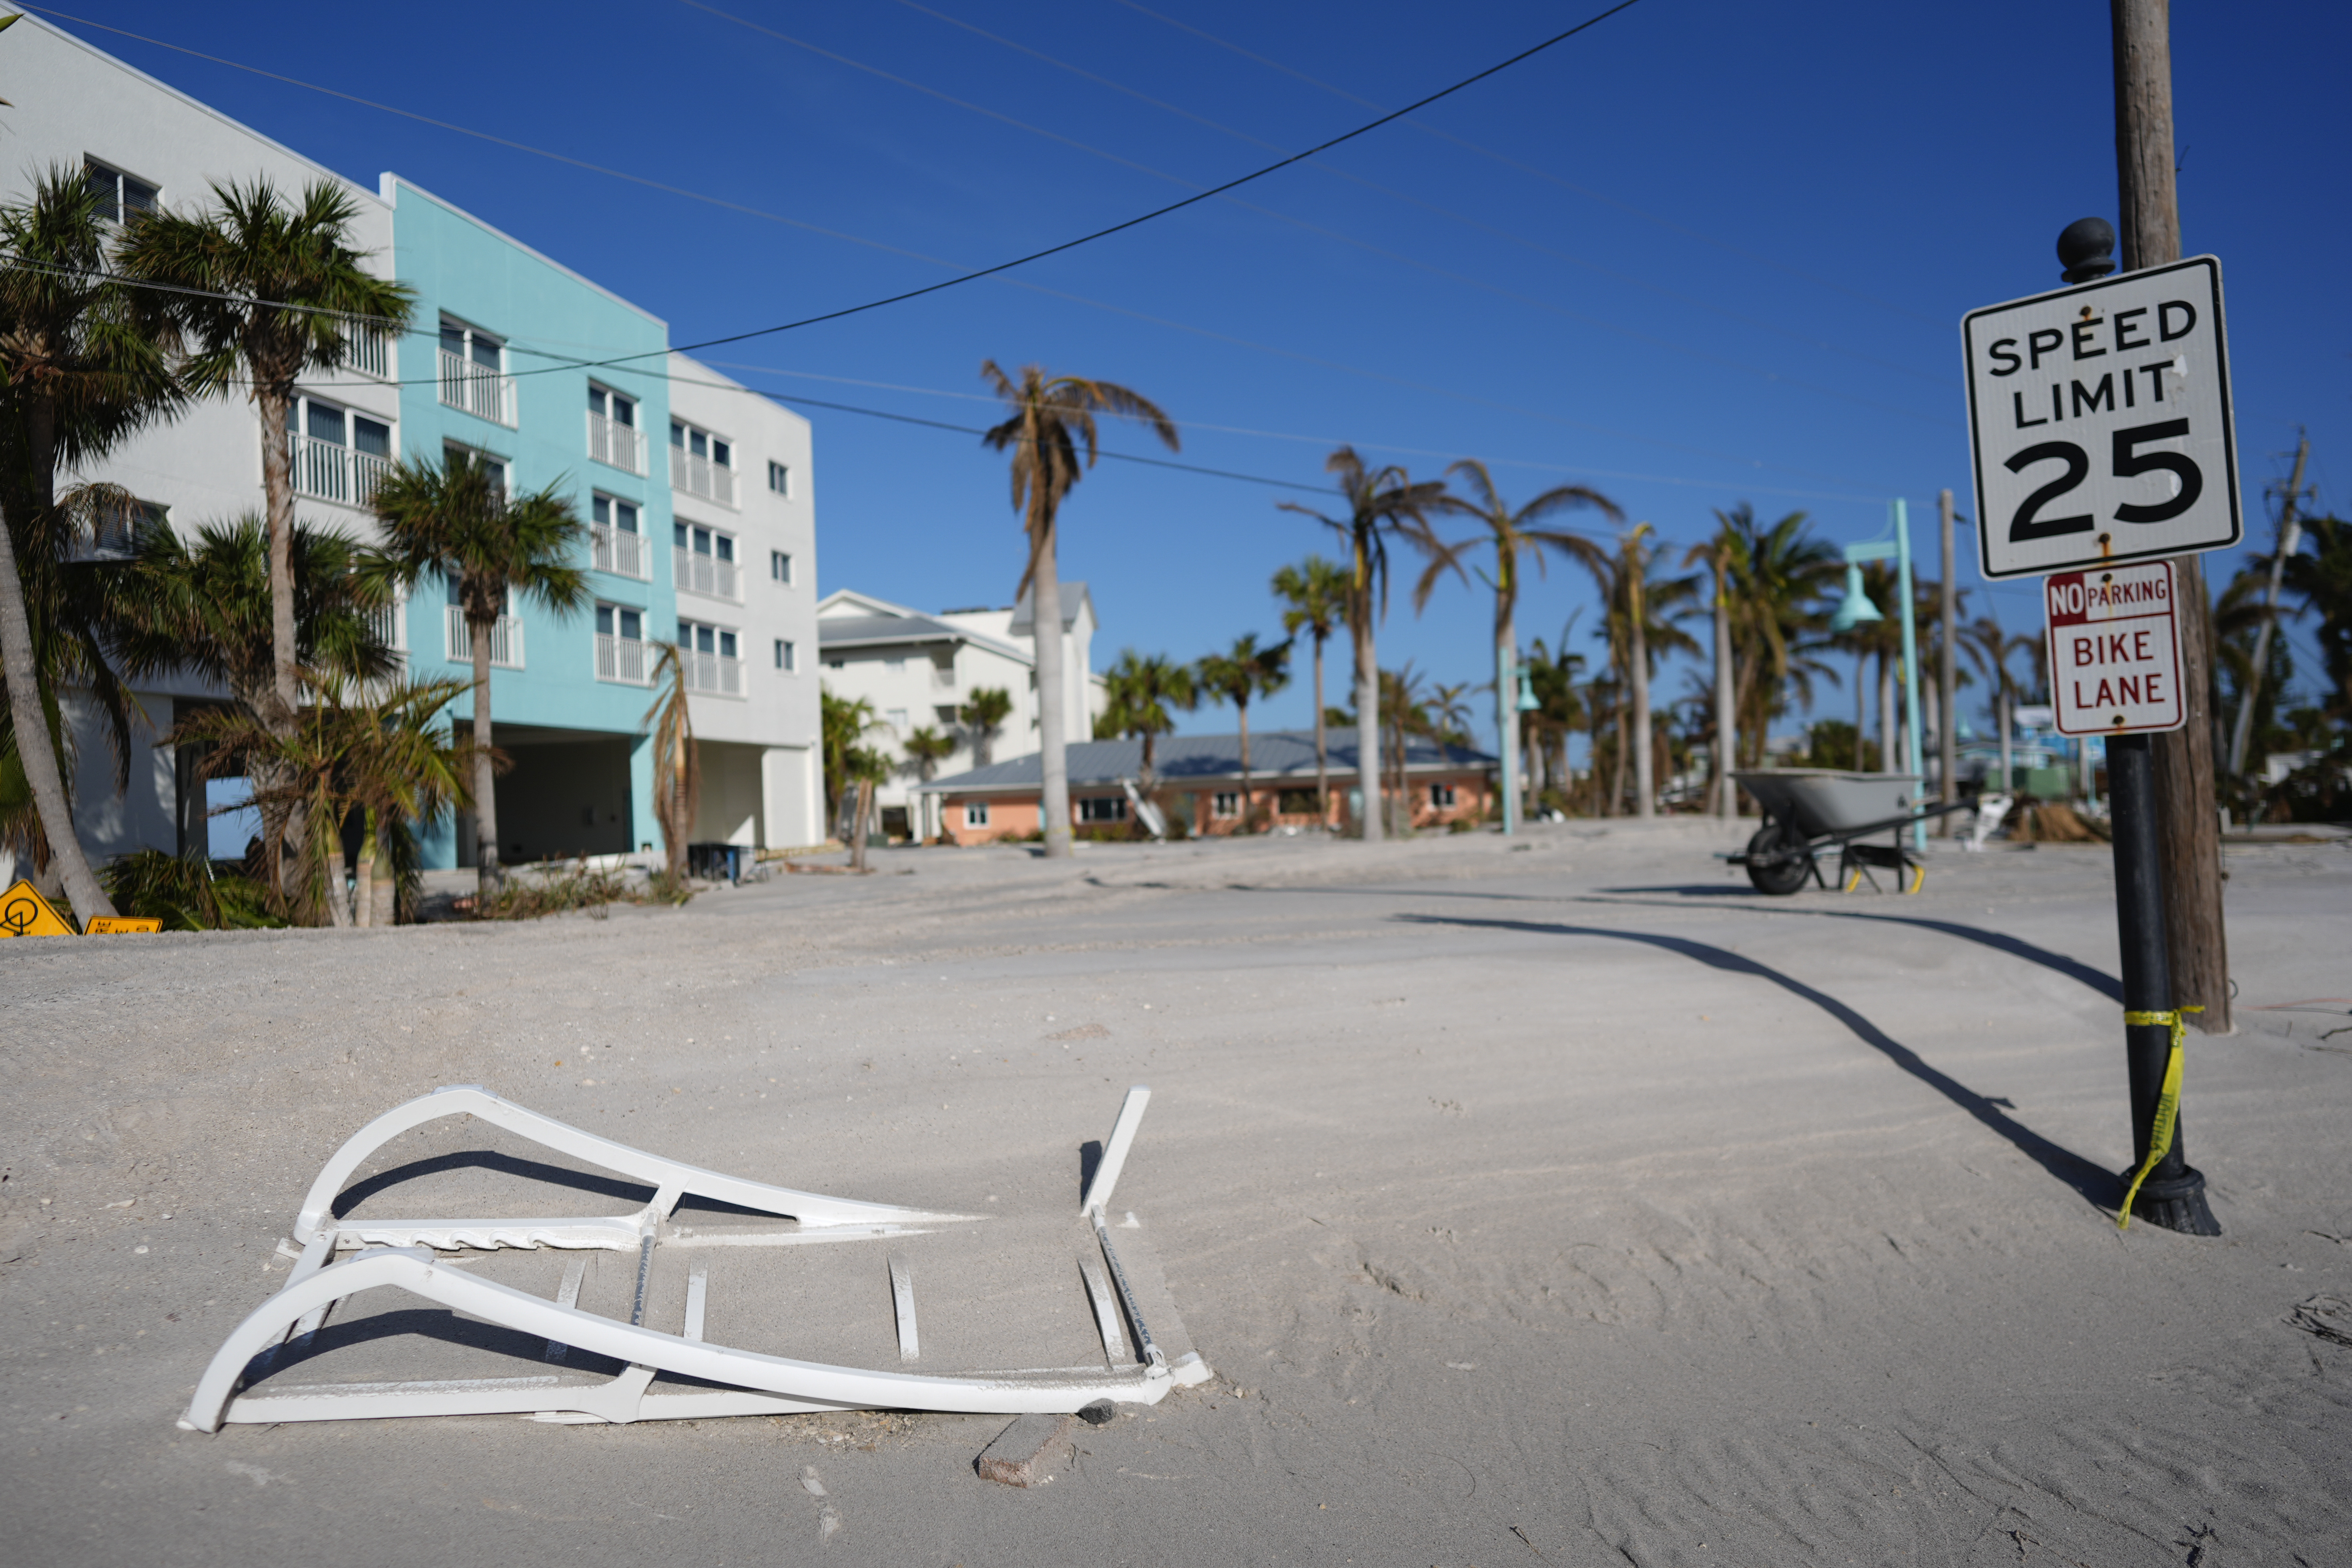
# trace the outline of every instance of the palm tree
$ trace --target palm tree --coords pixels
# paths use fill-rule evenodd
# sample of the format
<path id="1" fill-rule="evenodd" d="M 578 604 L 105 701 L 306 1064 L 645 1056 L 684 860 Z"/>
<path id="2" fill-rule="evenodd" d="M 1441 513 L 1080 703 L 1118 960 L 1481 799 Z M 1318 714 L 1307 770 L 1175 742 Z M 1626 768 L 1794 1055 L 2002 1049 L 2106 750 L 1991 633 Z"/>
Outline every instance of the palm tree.
<path id="1" fill-rule="evenodd" d="M 1242 830 L 1247 832 L 1254 810 L 1247 712 L 1250 702 L 1257 696 L 1271 696 L 1288 685 L 1287 662 L 1292 645 L 1287 641 L 1261 648 L 1255 632 L 1239 637 L 1227 653 L 1205 656 L 1194 666 L 1194 679 L 1201 692 L 1210 700 L 1230 703 L 1236 708 L 1239 724 Z"/>
<path id="2" fill-rule="evenodd" d="M 383 532 L 383 568 L 409 587 L 429 572 L 453 584 L 468 629 L 473 667 L 472 696 L 478 898 L 494 897 L 501 879 L 493 771 L 490 675 L 493 629 L 519 597 L 531 599 L 558 616 L 569 616 L 591 602 L 587 574 L 578 563 L 586 532 L 559 480 L 533 492 L 509 495 L 488 463 L 454 447 L 441 465 L 404 458 L 381 479 L 372 504 Z M 289 561 L 273 531 L 271 573 L 274 607 Z"/>
<path id="3" fill-rule="evenodd" d="M 953 754 L 959 743 L 954 737 L 928 725 L 915 727 L 902 739 L 900 744 L 919 781 L 927 784 L 935 776 L 940 763 Z M 913 824 L 914 842 L 922 842 L 922 823 L 919 820 Z"/>
<path id="4" fill-rule="evenodd" d="M 1394 789 L 1385 793 L 1395 833 L 1401 837 L 1411 833 L 1415 807 L 1409 793 L 1409 737 L 1432 732 L 1424 680 L 1409 660 L 1400 670 L 1380 672 L 1381 713 L 1383 739 L 1394 765 Z"/>
<path id="5" fill-rule="evenodd" d="M 993 739 L 1000 733 L 1003 722 L 1013 710 L 1013 704 L 1010 691 L 1001 688 L 979 688 L 970 692 L 956 717 L 971 733 L 975 768 L 992 765 Z"/>
<path id="6" fill-rule="evenodd" d="M 2040 647 L 2042 639 L 2021 635 L 2013 637 L 2006 635 L 1997 616 L 1990 614 L 1960 628 L 1959 638 L 1963 650 L 1976 668 L 1991 682 L 2000 751 L 2000 793 L 2007 793 L 2012 786 L 2011 715 L 2020 691 L 2010 662 L 2012 656 L 2030 646 Z"/>
<path id="7" fill-rule="evenodd" d="M 253 801 L 278 820 L 304 824 L 298 861 L 297 911 L 337 926 L 373 924 L 378 911 L 373 876 L 381 847 L 396 826 L 427 821 L 467 803 L 471 747 L 441 721 L 441 712 L 465 692 L 467 683 L 457 679 L 394 685 L 370 694 L 331 670 L 301 671 L 318 700 L 299 712 L 292 735 L 241 707 L 204 710 L 174 726 L 166 740 L 201 750 L 200 779 L 241 767 L 257 780 Z M 355 812 L 362 816 L 363 836 L 355 897 L 346 900 L 343 826 Z"/>
<path id="8" fill-rule="evenodd" d="M 274 692 L 273 610 L 269 584 L 269 548 L 264 519 L 249 513 L 230 521 L 200 524 L 188 541 L 166 526 L 150 531 L 117 591 L 121 607 L 111 646 L 126 674 L 142 679 L 180 668 L 215 679 L 252 715 L 262 717 Z M 342 532 L 297 521 L 288 552 L 296 605 L 297 649 L 302 668 L 334 673 L 352 682 L 380 681 L 396 673 L 400 658 L 380 634 L 376 616 L 394 602 L 381 574 L 359 571 L 368 552 Z"/>
<path id="9" fill-rule="evenodd" d="M 1433 685 L 1429 700 L 1429 712 L 1433 726 L 1433 738 L 1442 745 L 1468 747 L 1470 741 L 1471 710 L 1467 696 L 1475 688 L 1468 682 Z"/>
<path id="10" fill-rule="evenodd" d="M 106 226 L 81 174 L 59 167 L 37 177 L 31 203 L 0 209 L 0 675 L 6 685 L 9 750 L 67 896 L 81 919 L 115 913 L 76 837 L 61 762 L 66 736 L 58 695 L 69 683 L 93 690 L 127 738 L 127 707 L 119 684 L 98 650 L 79 570 L 69 568 L 75 509 L 61 505 L 55 479 L 59 468 L 79 468 L 98 459 L 142 425 L 177 414 L 185 393 L 165 359 L 170 339 L 112 277 Z"/>
<path id="11" fill-rule="evenodd" d="M 1730 562 L 1731 630 L 1739 663 L 1734 710 L 1748 727 L 1741 750 L 1751 766 L 1760 763 L 1769 721 L 1781 709 L 1785 687 L 1794 683 L 1801 695 L 1809 696 L 1811 678 L 1825 668 L 1809 655 L 1826 628 L 1827 616 L 1819 606 L 1822 596 L 1843 573 L 1842 556 L 1827 543 L 1811 535 L 1808 515 L 1797 510 L 1769 525 L 1759 523 L 1748 503 L 1743 501 L 1728 512 L 1716 511 Z"/>
<path id="12" fill-rule="evenodd" d="M 1066 857 L 1074 852 L 1066 774 L 1063 623 L 1057 571 L 1055 522 L 1059 507 L 1083 473 L 1097 460 L 1097 413 L 1130 417 L 1148 426 L 1171 451 L 1181 449 L 1177 428 L 1160 408 L 1140 395 L 1116 384 L 1071 376 L 1050 377 L 1037 364 L 1024 366 L 1017 383 L 991 360 L 983 361 L 982 374 L 1008 407 L 1008 416 L 982 437 L 993 450 L 1011 450 L 1012 505 L 1024 515 L 1029 552 L 1019 591 L 1032 595 L 1042 770 L 1041 807 L 1046 857 Z"/>
<path id="13" fill-rule="evenodd" d="M 653 806 L 665 845 L 667 885 L 672 896 L 685 897 L 683 883 L 688 841 L 699 807 L 700 780 L 698 745 L 693 734 L 683 660 L 675 644 L 658 644 L 651 682 L 659 694 L 641 721 L 653 731 Z"/>
<path id="14" fill-rule="evenodd" d="M 890 760 L 877 747 L 851 746 L 843 758 L 844 782 L 852 802 L 850 834 L 852 868 L 861 874 L 866 870 L 875 788 L 889 777 Z"/>
<path id="15" fill-rule="evenodd" d="M 2338 725 L 2352 721 L 2352 523 L 2331 516 L 2303 521 L 2304 548 L 2287 559 L 2282 574 L 2284 589 L 2300 599 L 2298 613 L 2317 618 L 2315 637 L 2332 690 L 2323 709 Z"/>
<path id="16" fill-rule="evenodd" d="M 1538 707 L 1526 716 L 1535 750 L 1543 763 L 1547 784 L 1566 796 L 1571 781 L 1567 763 L 1568 740 L 1585 718 L 1577 683 L 1584 656 L 1568 651 L 1574 616 L 1569 626 L 1563 629 L 1559 655 L 1551 655 L 1541 637 L 1534 639 L 1527 666 Z"/>
<path id="17" fill-rule="evenodd" d="M 1324 671 L 1325 645 L 1331 634 L 1346 622 L 1349 576 L 1344 567 L 1311 553 L 1301 563 L 1281 567 L 1272 579 L 1272 592 L 1288 606 L 1283 611 L 1283 626 L 1294 640 L 1303 630 L 1312 638 L 1318 803 L 1319 820 L 1328 827 L 1330 820 Z"/>
<path id="18" fill-rule="evenodd" d="M 1734 657 L 1731 626 L 1731 586 L 1738 542 L 1728 524 L 1719 521 L 1716 535 L 1685 553 L 1684 565 L 1706 564 L 1712 579 L 1711 611 L 1712 694 L 1709 708 L 1711 732 L 1709 744 L 1715 779 L 1715 813 L 1727 820 L 1738 816 L 1738 787 L 1732 774 L 1738 763 L 1736 756 L 1737 710 L 1734 690 Z"/>
<path id="19" fill-rule="evenodd" d="M 406 285 L 371 274 L 362 265 L 368 258 L 347 242 L 359 208 L 349 194 L 328 182 L 314 182 L 290 207 L 266 176 L 248 184 L 213 183 L 216 210 L 194 218 L 159 210 L 133 225 L 121 247 L 121 266 L 131 277 L 169 289 L 155 296 L 191 347 L 183 373 L 194 391 L 228 395 L 242 383 L 258 410 L 268 531 L 274 676 L 266 719 L 289 734 L 299 701 L 297 621 L 290 553 L 295 523 L 289 418 L 299 379 L 308 371 L 332 372 L 349 361 L 354 338 L 363 332 L 399 333 L 406 325 L 416 293 Z M 477 780 L 479 804 L 490 809 L 486 777 Z"/>
<path id="20" fill-rule="evenodd" d="M 1387 547 L 1391 536 L 1401 538 L 1426 556 L 1443 548 L 1429 525 L 1429 514 L 1446 494 L 1443 481 L 1412 481 L 1404 468 L 1393 465 L 1370 471 L 1351 447 L 1342 446 L 1327 458 L 1325 470 L 1335 475 L 1348 510 L 1343 518 L 1333 518 L 1294 502 L 1278 503 L 1281 509 L 1313 518 L 1336 532 L 1348 547 L 1346 613 L 1353 644 L 1359 784 L 1363 808 L 1359 815 L 1359 834 L 1372 842 L 1381 838 L 1380 691 L 1374 630 L 1386 611 L 1389 571 Z"/>
<path id="21" fill-rule="evenodd" d="M 1525 555 L 1546 572 L 1545 550 L 1559 552 L 1592 569 L 1606 554 L 1600 546 L 1576 533 L 1539 525 L 1549 518 L 1588 508 L 1622 523 L 1622 509 L 1600 492 L 1581 484 L 1553 487 L 1516 510 L 1501 498 L 1484 462 L 1462 458 L 1446 470 L 1465 493 L 1449 493 L 1441 503 L 1446 510 L 1479 521 L 1488 532 L 1446 546 L 1432 559 L 1415 589 L 1415 609 L 1422 607 L 1440 574 L 1449 569 L 1461 575 L 1460 554 L 1476 545 L 1492 545 L 1496 569 L 1486 580 L 1495 595 L 1494 646 L 1496 718 L 1505 831 L 1515 828 L 1520 807 L 1519 721 L 1517 699 L 1515 611 L 1520 587 L 1520 560 Z"/>
<path id="22" fill-rule="evenodd" d="M 1156 784 L 1156 738 L 1175 729 L 1174 710 L 1194 710 L 1202 699 L 1192 667 L 1174 661 L 1164 655 L 1141 656 L 1132 647 L 1124 650 L 1106 676 L 1107 706 L 1104 720 L 1111 733 L 1142 738 L 1139 793 L 1149 800 Z"/>
<path id="23" fill-rule="evenodd" d="M 856 777 L 852 765 L 853 753 L 858 752 L 866 735 L 884 726 L 869 698 L 844 699 L 821 687 L 820 736 L 829 820 L 837 831 L 849 832 L 845 812 Z"/>
<path id="24" fill-rule="evenodd" d="M 1648 687 L 1658 658 L 1668 652 L 1696 652 L 1697 645 L 1675 624 L 1686 616 L 1696 596 L 1697 578 L 1660 579 L 1657 575 L 1658 560 L 1646 542 L 1652 526 L 1645 522 L 1620 534 L 1616 554 L 1591 570 L 1607 605 L 1608 618 L 1602 634 L 1629 699 L 1630 737 L 1621 737 L 1612 801 L 1622 795 L 1622 779 L 1629 752 L 1633 766 L 1636 817 L 1648 818 L 1655 815 L 1654 740 Z"/>

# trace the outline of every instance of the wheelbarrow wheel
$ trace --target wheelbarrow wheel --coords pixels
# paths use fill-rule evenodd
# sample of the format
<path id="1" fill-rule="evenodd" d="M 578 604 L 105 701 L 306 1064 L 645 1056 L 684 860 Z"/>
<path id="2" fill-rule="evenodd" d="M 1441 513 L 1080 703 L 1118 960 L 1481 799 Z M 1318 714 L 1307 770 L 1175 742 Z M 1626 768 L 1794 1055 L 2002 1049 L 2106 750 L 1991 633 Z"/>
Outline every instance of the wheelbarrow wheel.
<path id="1" fill-rule="evenodd" d="M 1753 886 L 1759 891 L 1771 896 L 1791 896 L 1802 889 L 1813 872 L 1813 860 L 1804 835 L 1791 825 L 1769 822 L 1756 832 L 1748 845 L 1746 868 Z"/>

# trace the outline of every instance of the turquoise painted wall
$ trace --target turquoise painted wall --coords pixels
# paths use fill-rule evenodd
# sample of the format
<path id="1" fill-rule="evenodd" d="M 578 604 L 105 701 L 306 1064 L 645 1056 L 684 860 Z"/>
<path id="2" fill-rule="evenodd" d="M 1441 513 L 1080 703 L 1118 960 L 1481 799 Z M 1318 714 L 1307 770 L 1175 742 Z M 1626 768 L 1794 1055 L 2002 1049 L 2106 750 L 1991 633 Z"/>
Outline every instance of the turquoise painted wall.
<path id="1" fill-rule="evenodd" d="M 647 638 L 666 637 L 677 616 L 671 573 L 672 517 L 667 473 L 667 326 L 450 205 L 397 179 L 394 180 L 395 274 L 419 290 L 414 329 L 400 346 L 403 456 L 437 461 L 450 441 L 503 458 L 517 490 L 555 485 L 586 524 L 596 490 L 638 505 L 653 582 L 591 572 L 596 599 L 644 611 Z M 524 668 L 492 672 L 493 723 L 611 735 L 639 732 L 651 699 L 647 689 L 595 679 L 593 611 L 562 618 L 528 599 L 515 608 L 523 628 Z M 437 374 L 440 323 L 445 314 L 497 337 L 507 344 L 507 370 L 515 377 L 515 424 L 510 427 L 441 403 Z M 649 447 L 645 479 L 589 458 L 586 416 L 591 379 L 637 401 L 637 427 Z M 446 589 L 422 584 L 409 605 L 407 632 L 412 669 L 419 676 L 463 677 L 468 667 L 446 658 Z M 649 750 L 639 744 L 632 750 L 631 846 L 660 842 L 651 806 Z M 455 828 L 446 823 L 425 844 L 426 864 L 444 868 L 457 864 Z M 628 358 L 635 363 L 588 369 L 576 363 Z M 467 698 L 452 710 L 460 721 L 471 723 Z"/>

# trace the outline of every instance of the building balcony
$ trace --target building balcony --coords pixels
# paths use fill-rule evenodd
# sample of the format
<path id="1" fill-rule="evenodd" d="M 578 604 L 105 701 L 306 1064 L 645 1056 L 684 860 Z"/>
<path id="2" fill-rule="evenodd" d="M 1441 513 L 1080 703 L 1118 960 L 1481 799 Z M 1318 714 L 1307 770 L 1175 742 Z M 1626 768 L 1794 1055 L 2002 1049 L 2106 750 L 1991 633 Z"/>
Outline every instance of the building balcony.
<path id="1" fill-rule="evenodd" d="M 674 547 L 674 577 L 677 589 L 737 603 L 742 603 L 741 574 L 737 563 Z"/>
<path id="2" fill-rule="evenodd" d="M 640 639 L 617 637 L 612 634 L 599 633 L 594 636 L 596 677 L 599 680 L 641 686 L 649 684 L 646 643 Z"/>
<path id="3" fill-rule="evenodd" d="M 439 401 L 443 405 L 464 411 L 488 421 L 510 427 L 516 426 L 514 378 L 444 349 L 439 351 Z"/>
<path id="4" fill-rule="evenodd" d="M 688 691 L 740 698 L 744 693 L 742 661 L 739 658 L 680 648 L 677 655 Z"/>
<path id="5" fill-rule="evenodd" d="M 383 380 L 395 380 L 391 339 L 379 328 L 362 325 L 348 325 L 344 330 L 344 353 L 342 367 Z"/>
<path id="6" fill-rule="evenodd" d="M 644 478 L 647 472 L 647 444 L 641 431 L 591 411 L 587 412 L 588 454 L 592 459 Z"/>
<path id="7" fill-rule="evenodd" d="M 293 489 L 299 494 L 356 507 L 366 507 L 390 463 L 390 458 L 299 433 L 291 438 L 289 454 Z"/>
<path id="8" fill-rule="evenodd" d="M 639 533 L 591 524 L 592 564 L 595 570 L 643 581 L 650 581 L 650 551 L 644 536 Z"/>
<path id="9" fill-rule="evenodd" d="M 490 662 L 494 668 L 519 669 L 524 668 L 524 640 L 522 625 L 511 615 L 501 615 L 492 626 L 490 638 Z M 462 605 L 446 605 L 446 644 L 447 659 L 469 664 L 473 658 L 471 635 Z"/>
<path id="10" fill-rule="evenodd" d="M 672 487 L 677 490 L 719 502 L 731 508 L 737 506 L 735 472 L 730 468 L 673 445 L 670 454 Z"/>

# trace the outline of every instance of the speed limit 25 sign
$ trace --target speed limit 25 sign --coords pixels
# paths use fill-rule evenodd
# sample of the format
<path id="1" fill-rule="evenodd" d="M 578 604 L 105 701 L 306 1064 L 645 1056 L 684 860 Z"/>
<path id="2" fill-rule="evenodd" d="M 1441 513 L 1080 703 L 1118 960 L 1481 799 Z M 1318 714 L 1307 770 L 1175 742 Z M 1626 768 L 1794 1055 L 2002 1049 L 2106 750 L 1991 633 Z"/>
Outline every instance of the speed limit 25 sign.
<path id="1" fill-rule="evenodd" d="M 2239 542 L 2242 527 L 2219 261 L 2210 255 L 1972 311 L 1963 319 L 1981 567 L 1988 579 L 2049 574 L 2114 563 L 2225 548 Z"/>

